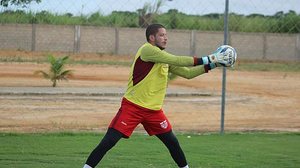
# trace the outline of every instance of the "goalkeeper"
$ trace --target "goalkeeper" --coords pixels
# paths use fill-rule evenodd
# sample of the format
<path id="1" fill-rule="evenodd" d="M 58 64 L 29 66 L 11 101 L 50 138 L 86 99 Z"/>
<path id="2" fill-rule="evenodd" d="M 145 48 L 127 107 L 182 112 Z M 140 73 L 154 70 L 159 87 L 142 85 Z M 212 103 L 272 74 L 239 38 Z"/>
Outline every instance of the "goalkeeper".
<path id="1" fill-rule="evenodd" d="M 172 127 L 162 109 L 164 99 L 166 92 L 169 72 L 185 78 L 190 79 L 205 73 L 215 68 L 220 65 L 227 65 L 228 63 L 225 58 L 227 55 L 218 51 L 208 56 L 202 57 L 176 56 L 164 51 L 167 45 L 167 36 L 165 26 L 158 24 L 152 24 L 146 28 L 146 36 L 147 42 L 139 48 L 133 62 L 129 76 L 128 87 L 122 100 L 120 109 L 111 122 L 105 135 L 97 147 L 90 154 L 83 168 L 93 168 L 98 164 L 106 153 L 108 151 L 122 138 L 129 138 L 138 124 L 142 124 L 144 128 L 150 136 L 154 135 L 162 141 L 169 151 L 173 159 L 180 168 L 189 168 L 184 154 L 177 139 L 172 130 Z"/>

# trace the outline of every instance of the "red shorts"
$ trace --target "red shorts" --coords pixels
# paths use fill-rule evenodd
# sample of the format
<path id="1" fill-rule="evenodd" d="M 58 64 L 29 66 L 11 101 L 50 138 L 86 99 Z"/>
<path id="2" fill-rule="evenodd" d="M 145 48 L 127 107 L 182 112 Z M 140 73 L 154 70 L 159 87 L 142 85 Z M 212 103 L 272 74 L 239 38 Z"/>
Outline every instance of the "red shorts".
<path id="1" fill-rule="evenodd" d="M 130 137 L 130 136 L 137 125 L 141 123 L 149 135 L 155 135 L 164 133 L 169 131 L 173 128 L 172 127 L 167 118 L 164 114 L 162 110 L 152 110 L 142 107 L 131 102 L 124 98 L 123 98 L 121 106 L 118 112 L 111 122 L 109 126 L 109 128 L 113 128 L 119 131 L 125 135 L 126 137 Z"/>

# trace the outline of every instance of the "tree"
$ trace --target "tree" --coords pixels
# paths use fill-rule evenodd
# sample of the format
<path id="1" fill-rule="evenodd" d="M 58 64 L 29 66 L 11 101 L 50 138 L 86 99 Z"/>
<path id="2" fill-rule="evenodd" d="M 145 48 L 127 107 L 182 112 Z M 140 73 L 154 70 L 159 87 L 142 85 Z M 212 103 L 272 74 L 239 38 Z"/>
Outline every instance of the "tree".
<path id="1" fill-rule="evenodd" d="M 56 87 L 58 79 L 59 80 L 68 80 L 68 76 L 69 78 L 72 74 L 72 70 L 64 70 L 65 65 L 70 57 L 66 56 L 61 58 L 56 59 L 54 56 L 50 55 L 49 54 L 48 59 L 49 63 L 51 64 L 50 67 L 49 73 L 47 73 L 41 70 L 33 72 L 35 73 L 33 74 L 42 74 L 44 78 L 49 79 L 50 79 L 52 83 L 52 87 Z"/>
<path id="2" fill-rule="evenodd" d="M 177 28 L 179 24 L 179 20 L 177 16 L 179 12 L 178 11 L 177 9 L 171 9 L 166 13 L 169 14 L 170 18 L 170 25 L 171 29 L 173 29 Z"/>
<path id="3" fill-rule="evenodd" d="M 159 11 L 159 9 L 163 4 L 164 0 L 156 0 L 154 4 L 152 6 L 151 3 L 145 3 L 142 9 L 138 9 L 137 11 L 139 15 L 139 26 L 144 27 L 144 28 L 151 24 L 156 14 L 157 15 Z"/>
<path id="4" fill-rule="evenodd" d="M 42 1 L 40 0 L 1 0 L 0 3 L 0 5 L 4 7 L 8 7 L 10 5 L 15 5 L 19 6 L 22 5 L 24 7 L 32 2 L 40 3 Z"/>
<path id="5" fill-rule="evenodd" d="M 282 18 L 284 16 L 284 12 L 283 11 L 279 11 L 275 13 L 273 17 L 278 18 Z"/>

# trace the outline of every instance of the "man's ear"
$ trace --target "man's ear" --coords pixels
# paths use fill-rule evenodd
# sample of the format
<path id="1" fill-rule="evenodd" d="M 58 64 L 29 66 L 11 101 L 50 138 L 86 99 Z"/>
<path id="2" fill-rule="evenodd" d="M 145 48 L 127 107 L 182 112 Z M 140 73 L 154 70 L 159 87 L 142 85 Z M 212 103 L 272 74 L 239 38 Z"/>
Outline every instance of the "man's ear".
<path id="1" fill-rule="evenodd" d="M 155 36 L 154 35 L 150 35 L 149 38 L 150 41 L 155 41 Z"/>

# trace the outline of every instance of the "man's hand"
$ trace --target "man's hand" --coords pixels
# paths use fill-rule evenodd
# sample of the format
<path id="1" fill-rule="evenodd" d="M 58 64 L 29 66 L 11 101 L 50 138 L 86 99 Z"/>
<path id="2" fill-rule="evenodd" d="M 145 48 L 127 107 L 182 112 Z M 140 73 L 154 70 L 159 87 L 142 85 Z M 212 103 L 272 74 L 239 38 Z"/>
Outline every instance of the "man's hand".
<path id="1" fill-rule="evenodd" d="M 222 66 L 229 67 L 233 67 L 234 63 L 235 64 L 237 56 L 237 54 L 234 48 L 228 45 L 222 45 L 212 54 L 208 55 L 210 62 L 214 63 L 218 63 L 222 65 Z"/>

